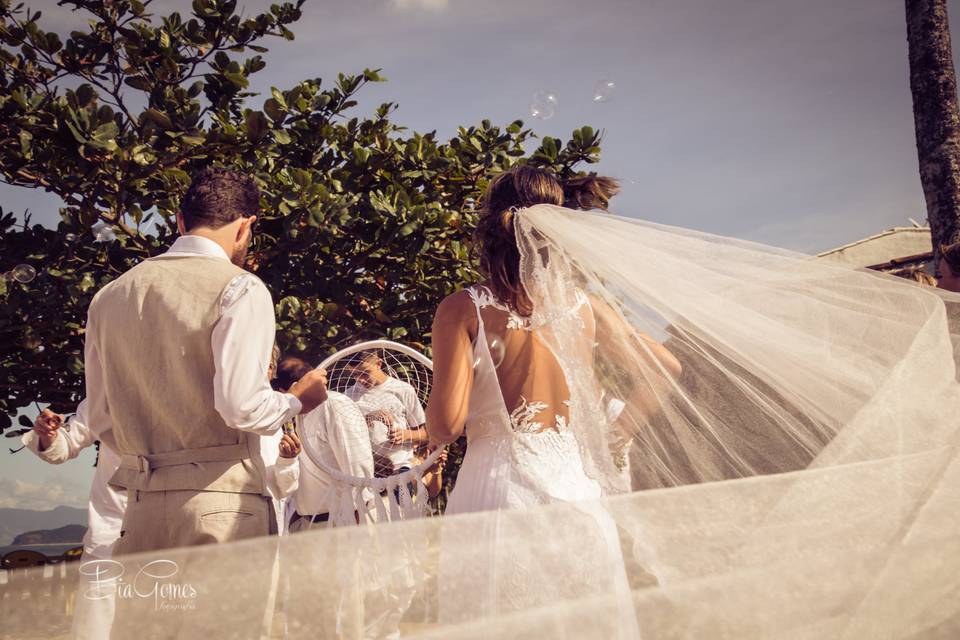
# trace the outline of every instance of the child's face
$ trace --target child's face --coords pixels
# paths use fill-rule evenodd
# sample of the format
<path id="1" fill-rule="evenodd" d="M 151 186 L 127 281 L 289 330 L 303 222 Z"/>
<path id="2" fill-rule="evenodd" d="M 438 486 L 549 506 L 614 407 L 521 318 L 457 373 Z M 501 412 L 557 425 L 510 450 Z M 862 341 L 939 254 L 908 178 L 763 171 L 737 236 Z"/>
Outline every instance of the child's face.
<path id="1" fill-rule="evenodd" d="M 352 367 L 351 374 L 356 382 L 366 387 L 371 387 L 376 385 L 382 375 L 380 367 L 379 359 L 374 358 L 364 361 Z"/>

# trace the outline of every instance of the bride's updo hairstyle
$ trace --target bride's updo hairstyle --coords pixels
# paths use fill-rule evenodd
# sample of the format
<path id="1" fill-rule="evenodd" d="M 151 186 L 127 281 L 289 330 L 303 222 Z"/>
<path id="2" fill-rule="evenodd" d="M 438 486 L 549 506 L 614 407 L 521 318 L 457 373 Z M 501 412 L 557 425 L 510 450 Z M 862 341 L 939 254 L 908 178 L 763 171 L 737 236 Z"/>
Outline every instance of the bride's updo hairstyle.
<path id="1" fill-rule="evenodd" d="M 564 194 L 564 206 L 573 209 L 587 211 L 598 209 L 603 211 L 607 211 L 610 199 L 620 192 L 620 184 L 616 179 L 604 176 L 598 176 L 595 172 L 586 175 L 570 178 L 563 184 Z"/>
<path id="2" fill-rule="evenodd" d="M 480 218 L 477 228 L 475 238 L 480 254 L 480 269 L 483 275 L 489 279 L 491 289 L 496 298 L 516 312 L 526 316 L 532 312 L 531 304 L 522 286 L 519 271 L 520 256 L 514 232 L 514 210 L 541 204 L 564 205 L 564 191 L 559 181 L 549 171 L 527 166 L 520 166 L 500 174 L 491 180 L 481 202 Z"/>

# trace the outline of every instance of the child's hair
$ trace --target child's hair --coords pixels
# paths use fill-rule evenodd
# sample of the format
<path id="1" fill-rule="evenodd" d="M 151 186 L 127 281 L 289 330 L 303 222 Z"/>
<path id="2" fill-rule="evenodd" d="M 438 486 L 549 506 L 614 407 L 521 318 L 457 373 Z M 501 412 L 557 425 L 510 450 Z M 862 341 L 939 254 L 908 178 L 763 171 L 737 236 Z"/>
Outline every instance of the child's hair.
<path id="1" fill-rule="evenodd" d="M 277 368 L 276 376 L 272 383 L 273 388 L 277 390 L 288 390 L 305 375 L 314 368 L 304 360 L 298 357 L 292 356 L 286 356 L 279 361 Z"/>

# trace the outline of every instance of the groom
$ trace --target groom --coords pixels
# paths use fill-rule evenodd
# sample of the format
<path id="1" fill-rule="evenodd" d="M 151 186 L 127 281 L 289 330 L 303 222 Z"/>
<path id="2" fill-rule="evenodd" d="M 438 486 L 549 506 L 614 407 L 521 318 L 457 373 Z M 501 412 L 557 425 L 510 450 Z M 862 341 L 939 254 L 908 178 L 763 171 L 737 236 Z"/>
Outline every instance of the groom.
<path id="1" fill-rule="evenodd" d="M 86 332 L 85 367 L 90 426 L 121 455 L 120 466 L 110 483 L 127 489 L 128 502 L 116 555 L 262 536 L 277 531 L 260 447 L 293 416 L 310 411 L 326 400 L 326 377 L 323 372 L 311 371 L 286 394 L 271 390 L 266 376 L 276 327 L 271 295 L 259 279 L 242 269 L 259 210 L 259 191 L 251 176 L 213 167 L 196 175 L 177 213 L 180 236 L 166 253 L 142 262 L 103 288 L 90 305 Z"/>

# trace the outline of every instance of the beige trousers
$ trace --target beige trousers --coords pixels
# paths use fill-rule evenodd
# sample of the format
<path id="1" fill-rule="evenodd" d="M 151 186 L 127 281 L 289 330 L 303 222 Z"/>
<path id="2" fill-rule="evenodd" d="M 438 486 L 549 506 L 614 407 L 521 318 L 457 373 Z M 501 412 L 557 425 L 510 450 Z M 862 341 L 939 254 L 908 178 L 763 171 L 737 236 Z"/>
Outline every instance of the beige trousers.
<path id="1" fill-rule="evenodd" d="M 271 594 L 275 592 L 276 545 L 262 543 L 239 549 L 221 543 L 268 535 L 276 531 L 274 508 L 269 498 L 256 494 L 177 490 L 173 491 L 128 492 L 128 503 L 123 522 L 123 533 L 114 550 L 114 557 L 123 567 L 123 582 L 138 581 L 136 593 L 118 592 L 116 611 L 111 638 L 122 640 L 133 638 L 192 640 L 198 638 L 213 639 L 221 637 L 224 617 L 230 618 L 230 629 L 244 631 L 231 637 L 258 639 L 265 635 L 269 626 Z M 152 552 L 144 557 L 135 556 L 141 552 Z"/>
<path id="2" fill-rule="evenodd" d="M 270 498 L 257 494 L 183 490 L 149 492 L 130 490 L 120 538 L 114 550 L 115 556 L 180 547 L 227 542 L 276 533 L 275 513 Z"/>

